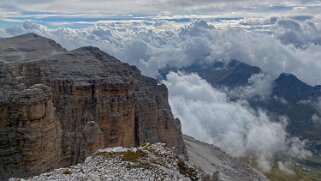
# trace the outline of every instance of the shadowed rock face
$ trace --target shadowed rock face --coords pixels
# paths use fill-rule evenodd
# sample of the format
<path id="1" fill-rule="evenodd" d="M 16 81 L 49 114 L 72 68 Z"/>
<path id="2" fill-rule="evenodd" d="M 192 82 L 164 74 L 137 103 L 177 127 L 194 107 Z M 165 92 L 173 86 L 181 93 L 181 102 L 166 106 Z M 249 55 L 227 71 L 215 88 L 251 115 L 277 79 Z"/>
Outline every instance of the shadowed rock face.
<path id="1" fill-rule="evenodd" d="M 239 86 L 243 86 L 247 84 L 250 77 L 256 74 L 261 73 L 261 70 L 257 67 L 246 64 L 235 60 L 231 60 L 230 62 L 226 64 L 219 62 L 215 63 L 212 65 L 206 65 L 196 64 L 186 68 L 180 69 L 185 72 L 190 73 L 197 73 L 201 77 L 214 86 L 224 86 L 232 88 Z M 177 71 L 177 69 L 166 68 L 159 71 L 162 76 L 161 78 L 166 78 L 166 75 L 171 71 Z"/>
<path id="2" fill-rule="evenodd" d="M 165 85 L 158 85 L 156 80 L 141 75 L 136 67 L 123 63 L 94 47 L 86 47 L 71 51 L 67 51 L 53 41 L 34 34 L 28 34 L 17 37 L 0 40 L 0 176 L 0 180 L 13 176 L 22 177 L 37 174 L 58 167 L 67 166 L 81 162 L 100 148 L 116 146 L 132 147 L 146 143 L 164 142 L 169 147 L 175 147 L 178 153 L 186 153 L 185 147 L 180 129 L 180 121 L 173 118 L 168 101 L 168 92 Z"/>
<path id="3" fill-rule="evenodd" d="M 313 87 L 304 83 L 295 76 L 291 74 L 286 73 L 282 73 L 274 82 L 273 96 L 274 95 L 284 98 L 291 103 L 295 103 L 301 100 L 304 100 L 315 97 L 320 96 L 320 86 L 317 86 Z"/>

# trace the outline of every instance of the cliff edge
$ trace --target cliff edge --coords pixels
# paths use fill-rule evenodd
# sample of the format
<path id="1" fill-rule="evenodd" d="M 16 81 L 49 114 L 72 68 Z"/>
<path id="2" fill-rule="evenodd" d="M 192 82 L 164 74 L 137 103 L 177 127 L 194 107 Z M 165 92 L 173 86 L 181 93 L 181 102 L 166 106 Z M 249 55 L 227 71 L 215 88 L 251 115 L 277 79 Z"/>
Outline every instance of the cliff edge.
<path id="1" fill-rule="evenodd" d="M 128 147 L 138 146 L 147 143 L 154 143 L 163 142 L 168 147 L 175 147 L 177 153 L 182 154 L 186 153 L 179 120 L 173 117 L 168 101 L 168 91 L 165 85 L 158 85 L 156 80 L 141 75 L 137 68 L 124 63 L 94 47 L 83 47 L 69 52 L 53 41 L 34 34 L 26 34 L 21 36 L 0 40 L 0 47 L 0 179 L 7 179 L 12 176 L 23 177 L 39 174 L 56 168 L 74 165 L 81 162 L 101 148 L 121 146 Z"/>

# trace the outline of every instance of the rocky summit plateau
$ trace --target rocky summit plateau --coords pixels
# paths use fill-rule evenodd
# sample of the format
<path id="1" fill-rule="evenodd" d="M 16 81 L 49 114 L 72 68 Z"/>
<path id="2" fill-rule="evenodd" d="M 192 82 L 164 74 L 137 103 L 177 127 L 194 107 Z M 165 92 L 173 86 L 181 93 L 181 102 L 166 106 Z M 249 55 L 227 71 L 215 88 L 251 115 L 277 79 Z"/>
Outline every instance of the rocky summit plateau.
<path id="1" fill-rule="evenodd" d="M 26 178 L 57 169 L 51 173 L 53 180 L 70 179 L 78 179 L 81 175 L 73 175 L 61 178 L 59 168 L 67 167 L 83 163 L 83 165 L 73 166 L 74 172 L 84 174 L 81 170 L 89 170 L 97 164 L 106 167 L 118 167 L 97 171 L 101 174 L 92 176 L 102 179 L 108 171 L 115 169 L 124 171 L 128 170 L 125 163 L 119 162 L 119 156 L 105 161 L 99 157 L 90 157 L 97 154 L 97 150 L 104 148 L 117 147 L 135 148 L 135 151 L 148 143 L 153 144 L 160 143 L 164 143 L 167 148 L 160 148 L 164 150 L 170 148 L 176 156 L 164 162 L 174 164 L 173 169 L 177 169 L 174 163 L 181 157 L 186 160 L 188 151 L 185 145 L 182 135 L 180 121 L 174 118 L 168 102 L 168 91 L 165 85 L 158 84 L 156 80 L 142 75 L 136 67 L 124 63 L 94 47 L 85 47 L 74 50 L 68 51 L 54 41 L 31 33 L 11 38 L 0 39 L 0 180 L 7 180 L 12 177 L 19 178 Z M 191 162 L 204 171 L 213 173 L 217 171 L 221 172 L 224 180 L 265 180 L 264 176 L 249 166 L 227 155 L 218 149 L 214 152 L 210 146 L 206 144 L 206 149 L 201 149 L 202 144 L 190 138 L 184 138 L 193 156 Z M 164 178 L 190 179 L 186 175 L 171 173 L 164 173 Z M 198 150 L 212 156 L 210 161 L 199 155 Z M 139 170 L 139 173 L 155 176 L 156 172 Z M 154 169 L 162 174 L 173 167 Z M 151 155 L 161 155 L 145 149 L 144 154 Z M 124 179 L 111 174 L 120 180 Z M 43 178 L 43 175 L 33 179 Z M 204 161 L 208 165 L 204 167 Z"/>
<path id="2" fill-rule="evenodd" d="M 94 47 L 84 47 L 71 51 L 67 51 L 53 41 L 34 34 L 26 34 L 14 38 L 2 39 L 0 43 L 0 132 L 0 168 L 1 178 L 16 176 L 22 177 L 41 173 L 59 167 L 68 166 L 82 162 L 100 148 L 119 146 L 131 147 L 140 145 L 147 142 L 151 143 L 164 142 L 169 147 L 174 147 L 178 153 L 186 153 L 180 127 L 180 122 L 173 117 L 167 99 L 168 90 L 164 85 L 158 85 L 156 80 L 141 75 L 136 67 L 123 63 Z"/>

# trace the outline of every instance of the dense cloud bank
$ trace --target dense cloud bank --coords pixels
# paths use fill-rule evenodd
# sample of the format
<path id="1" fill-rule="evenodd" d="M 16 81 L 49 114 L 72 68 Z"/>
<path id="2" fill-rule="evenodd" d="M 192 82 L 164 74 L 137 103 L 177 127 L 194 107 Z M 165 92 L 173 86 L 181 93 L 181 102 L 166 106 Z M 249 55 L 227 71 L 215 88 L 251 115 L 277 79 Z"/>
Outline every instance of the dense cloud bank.
<path id="1" fill-rule="evenodd" d="M 297 138 L 292 138 L 286 133 L 285 128 L 287 124 L 286 118 L 280 118 L 284 121 L 278 122 L 272 122 L 265 112 L 261 111 L 256 112 L 248 106 L 246 101 L 234 102 L 230 101 L 225 93 L 214 88 L 196 74 L 173 73 L 172 72 L 167 75 L 168 80 L 164 81 L 169 89 L 170 95 L 170 103 L 174 114 L 184 121 L 183 132 L 198 138 L 203 141 L 215 144 L 233 156 L 247 156 L 251 155 L 255 157 L 260 167 L 265 171 L 271 170 L 271 163 L 269 162 L 275 154 L 285 154 L 301 158 L 309 155 L 310 153 L 304 149 L 304 143 Z"/>
<path id="2" fill-rule="evenodd" d="M 144 74 L 154 77 L 156 77 L 160 68 L 169 67 L 186 67 L 196 63 L 201 64 L 211 64 L 217 61 L 227 62 L 233 59 L 260 67 L 264 71 L 274 78 L 278 76 L 281 72 L 286 72 L 294 74 L 304 81 L 313 85 L 320 84 L 321 71 L 321 39 L 320 35 L 321 30 L 312 21 L 296 21 L 292 19 L 272 19 L 268 22 L 273 25 L 266 29 L 273 35 L 260 33 L 253 31 L 245 31 L 238 29 L 227 28 L 223 30 L 214 28 L 215 24 L 209 24 L 204 21 L 198 21 L 186 26 L 174 25 L 164 21 L 146 22 L 116 23 L 95 25 L 88 27 L 76 29 L 66 28 L 61 28 L 51 29 L 44 26 L 29 22 L 24 23 L 21 27 L 14 27 L 8 28 L 2 34 L 16 35 L 28 32 L 35 32 L 54 39 L 69 49 L 90 45 L 97 46 L 103 50 L 131 64 L 138 66 Z"/>
<path id="3" fill-rule="evenodd" d="M 276 32 L 277 36 L 281 41 L 282 43 L 287 44 L 292 44 L 299 47 L 305 47 L 307 43 L 308 44 L 312 44 L 321 45 L 321 29 L 318 28 L 314 23 L 310 21 L 304 22 L 300 24 L 294 20 L 288 19 L 284 19 L 279 21 L 278 20 L 278 25 L 276 28 Z"/>

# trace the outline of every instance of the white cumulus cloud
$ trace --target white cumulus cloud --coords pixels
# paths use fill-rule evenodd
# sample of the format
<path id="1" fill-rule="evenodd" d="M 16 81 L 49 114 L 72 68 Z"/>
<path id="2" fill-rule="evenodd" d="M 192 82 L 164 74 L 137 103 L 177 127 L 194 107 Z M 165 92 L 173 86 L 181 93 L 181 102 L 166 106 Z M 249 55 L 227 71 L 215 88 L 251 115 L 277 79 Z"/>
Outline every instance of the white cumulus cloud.
<path id="1" fill-rule="evenodd" d="M 286 120 L 279 122 L 272 122 L 267 115 L 262 111 L 257 112 L 252 109 L 244 102 L 230 102 L 226 94 L 214 88 L 196 74 L 175 73 L 171 72 L 167 77 L 168 80 L 164 81 L 169 90 L 170 99 L 170 104 L 173 110 L 174 115 L 182 120 L 183 132 L 193 136 L 203 141 L 211 143 L 220 147 L 231 155 L 238 156 L 245 156 L 254 155 L 261 169 L 268 172 L 271 168 L 271 160 L 275 154 L 289 154 L 301 158 L 311 154 L 303 148 L 305 143 L 296 138 L 290 138 L 285 129 L 287 123 Z"/>
<path id="2" fill-rule="evenodd" d="M 126 23 L 119 23 L 101 24 L 78 29 L 66 28 L 49 28 L 45 26 L 29 22 L 24 23 L 22 26 L 7 28 L 6 33 L 10 35 L 15 35 L 27 32 L 35 32 L 39 34 L 53 39 L 67 48 L 70 49 L 91 45 L 96 46 L 122 60 L 139 67 L 145 75 L 156 77 L 160 68 L 169 67 L 174 67 L 178 68 L 187 67 L 196 63 L 201 64 L 210 65 L 217 61 L 227 62 L 233 59 L 252 65 L 260 67 L 266 73 L 273 78 L 276 78 L 280 73 L 285 72 L 294 74 L 302 80 L 309 84 L 314 85 L 320 84 L 321 71 L 321 46 L 318 42 L 320 33 L 311 34 L 309 33 L 303 33 L 311 37 L 301 36 L 297 37 L 305 37 L 303 46 L 294 46 L 292 42 L 299 42 L 295 38 L 289 41 L 289 35 L 284 35 L 289 31 L 295 31 L 291 29 L 302 29 L 303 25 L 284 26 L 292 30 L 279 30 L 285 28 L 279 24 L 275 25 L 279 28 L 272 29 L 273 35 L 255 32 L 250 32 L 232 28 L 222 29 L 214 29 L 215 23 L 210 24 L 204 21 L 197 21 L 187 26 L 174 26 L 170 23 L 162 22 L 158 23 L 156 22 L 148 24 L 144 22 Z M 316 28 L 315 32 L 321 31 Z"/>

